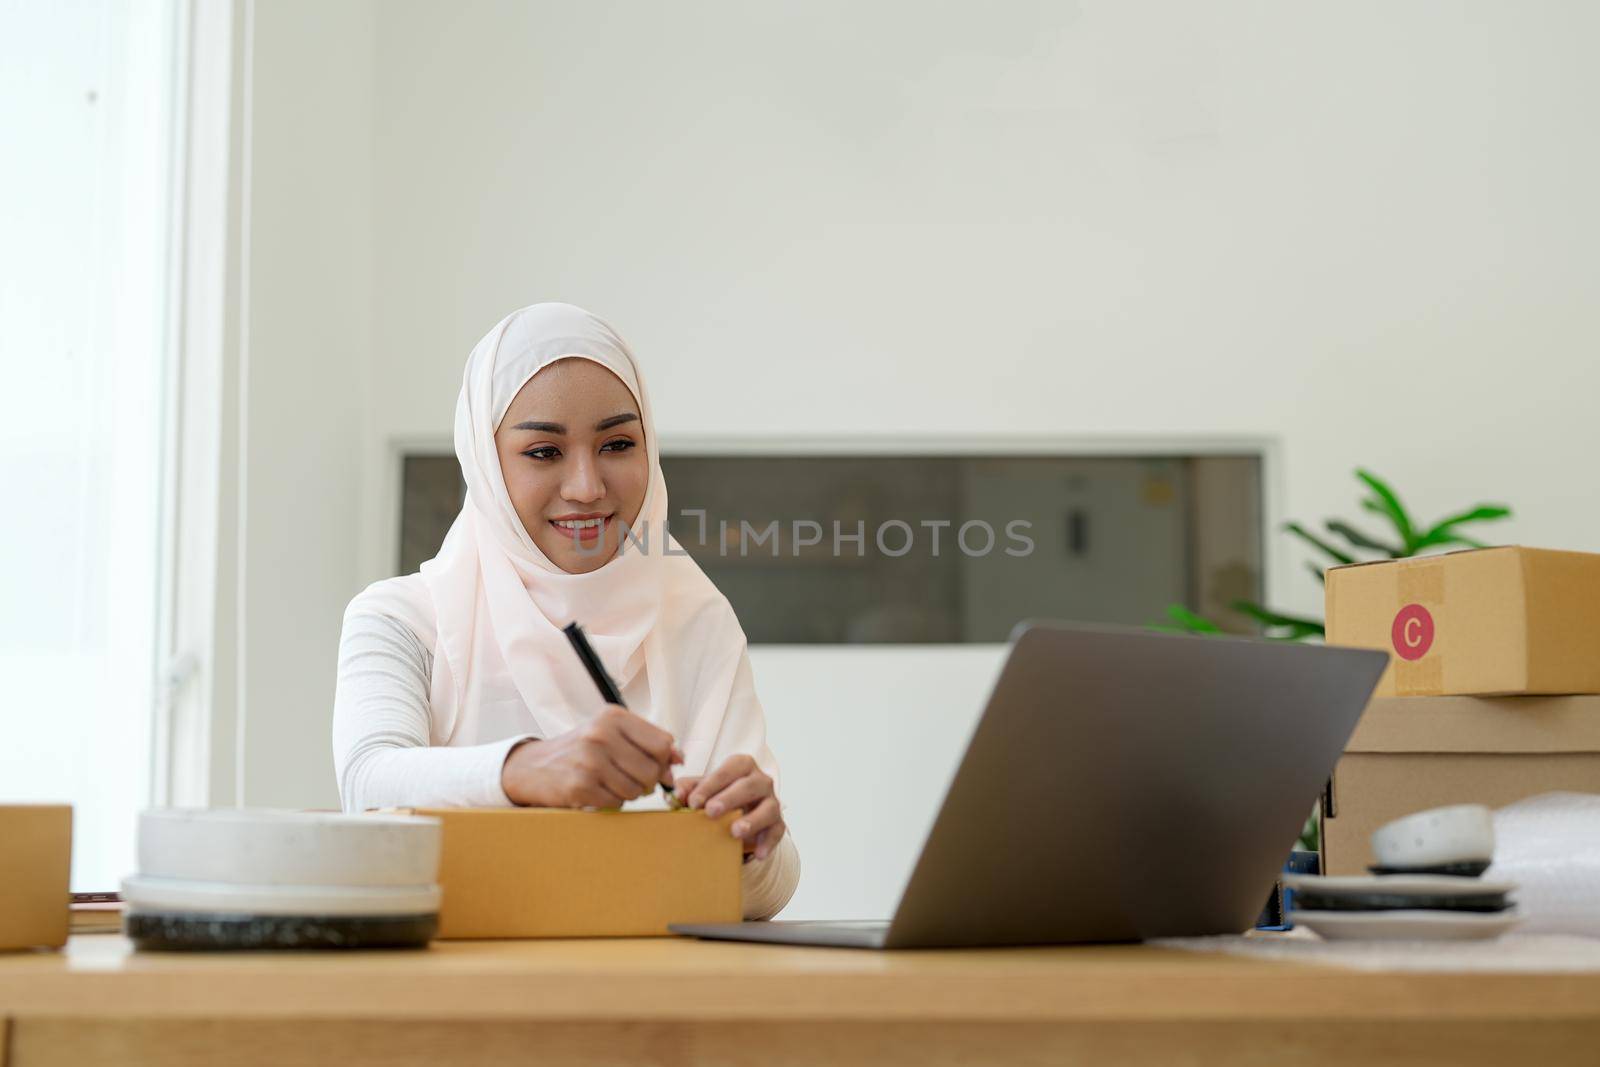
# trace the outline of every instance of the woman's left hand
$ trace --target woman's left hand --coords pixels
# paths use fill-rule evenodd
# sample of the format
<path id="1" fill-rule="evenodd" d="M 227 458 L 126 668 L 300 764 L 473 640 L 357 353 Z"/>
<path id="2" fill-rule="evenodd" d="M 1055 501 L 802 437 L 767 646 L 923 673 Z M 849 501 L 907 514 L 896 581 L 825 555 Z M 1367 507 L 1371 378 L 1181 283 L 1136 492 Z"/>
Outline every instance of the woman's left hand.
<path id="1" fill-rule="evenodd" d="M 746 859 L 764 860 L 774 850 L 787 830 L 772 778 L 763 772 L 752 757 L 746 754 L 738 754 L 729 758 L 717 769 L 702 779 L 680 777 L 677 781 L 677 793 L 690 809 L 704 809 L 713 819 L 736 809 L 744 813 L 731 826 L 732 835 L 741 840 Z"/>

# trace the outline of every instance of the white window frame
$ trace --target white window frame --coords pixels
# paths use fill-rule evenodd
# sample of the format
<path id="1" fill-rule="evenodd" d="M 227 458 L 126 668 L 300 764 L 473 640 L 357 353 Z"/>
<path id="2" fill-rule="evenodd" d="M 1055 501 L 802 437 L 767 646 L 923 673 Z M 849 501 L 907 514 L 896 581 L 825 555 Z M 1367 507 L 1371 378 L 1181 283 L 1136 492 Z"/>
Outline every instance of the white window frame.
<path id="1" fill-rule="evenodd" d="M 243 628 L 241 581 L 245 531 L 243 454 L 249 301 L 249 231 L 253 0 L 184 0 L 179 9 L 176 109 L 172 302 L 168 310 L 173 346 L 164 455 L 164 516 L 158 690 L 151 742 L 153 804 L 203 807 L 239 804 L 242 792 Z"/>

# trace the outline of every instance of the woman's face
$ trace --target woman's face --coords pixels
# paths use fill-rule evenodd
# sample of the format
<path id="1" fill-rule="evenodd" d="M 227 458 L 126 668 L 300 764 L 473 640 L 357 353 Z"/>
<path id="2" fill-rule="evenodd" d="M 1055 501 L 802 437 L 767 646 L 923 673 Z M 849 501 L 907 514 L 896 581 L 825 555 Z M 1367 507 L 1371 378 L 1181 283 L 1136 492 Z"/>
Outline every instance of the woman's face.
<path id="1" fill-rule="evenodd" d="M 623 382 L 603 366 L 586 358 L 563 358 L 541 369 L 518 391 L 494 435 L 500 464 L 511 502 L 531 539 L 552 562 L 571 574 L 597 570 L 615 555 L 625 524 L 633 529 L 648 487 L 649 467 L 639 407 Z"/>

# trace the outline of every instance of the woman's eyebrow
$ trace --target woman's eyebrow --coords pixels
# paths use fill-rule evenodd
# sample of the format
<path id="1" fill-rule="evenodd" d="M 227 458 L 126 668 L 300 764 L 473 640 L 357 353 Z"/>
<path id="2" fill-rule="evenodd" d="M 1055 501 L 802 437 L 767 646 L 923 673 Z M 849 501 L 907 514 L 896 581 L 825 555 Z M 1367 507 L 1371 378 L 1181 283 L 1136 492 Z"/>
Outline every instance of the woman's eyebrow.
<path id="1" fill-rule="evenodd" d="M 529 420 L 515 424 L 512 429 L 527 430 L 562 435 L 567 434 L 566 426 L 561 423 Z M 623 423 L 638 420 L 639 416 L 630 412 L 626 412 L 611 416 L 601 420 L 595 426 L 595 431 L 602 431 Z"/>

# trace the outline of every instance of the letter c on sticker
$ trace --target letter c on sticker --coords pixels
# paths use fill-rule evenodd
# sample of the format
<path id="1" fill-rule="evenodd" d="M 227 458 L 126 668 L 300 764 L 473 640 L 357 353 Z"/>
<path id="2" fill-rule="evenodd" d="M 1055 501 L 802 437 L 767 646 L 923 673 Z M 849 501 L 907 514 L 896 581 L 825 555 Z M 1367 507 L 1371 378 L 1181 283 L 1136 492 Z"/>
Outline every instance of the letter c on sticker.
<path id="1" fill-rule="evenodd" d="M 1435 634 L 1435 625 L 1431 614 L 1421 604 L 1407 604 L 1395 617 L 1391 631 L 1391 641 L 1397 655 L 1406 660 L 1413 661 L 1421 658 L 1430 650 Z"/>

